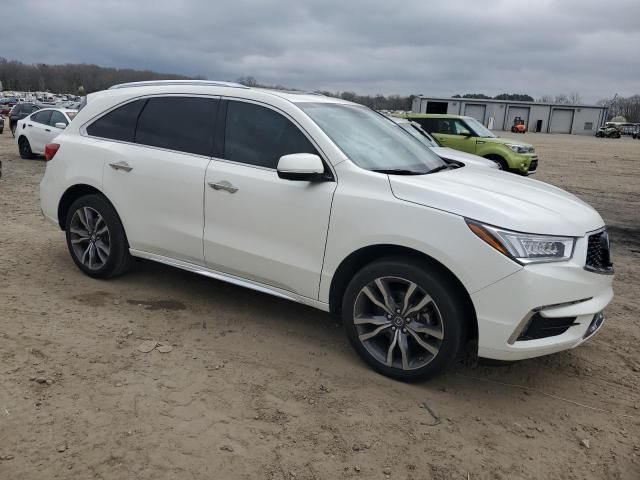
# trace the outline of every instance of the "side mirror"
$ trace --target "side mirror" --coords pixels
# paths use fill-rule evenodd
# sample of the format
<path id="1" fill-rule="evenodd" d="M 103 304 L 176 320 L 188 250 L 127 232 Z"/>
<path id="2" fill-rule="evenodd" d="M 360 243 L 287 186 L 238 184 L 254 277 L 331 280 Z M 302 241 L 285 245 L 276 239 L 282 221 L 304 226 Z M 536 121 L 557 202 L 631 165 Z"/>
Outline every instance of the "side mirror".
<path id="1" fill-rule="evenodd" d="M 471 137 L 472 135 L 472 134 L 469 130 L 463 129 L 461 130 L 460 131 L 460 135 L 467 137 Z"/>
<path id="2" fill-rule="evenodd" d="M 66 123 L 62 122 L 59 122 L 55 123 L 55 128 L 61 129 L 65 129 L 67 125 Z"/>
<path id="3" fill-rule="evenodd" d="M 300 153 L 296 154 L 291 154 L 280 157 L 277 167 L 278 176 L 282 179 L 300 181 L 319 181 L 325 179 L 325 174 L 324 165 L 321 159 L 318 155 L 305 153 Z"/>

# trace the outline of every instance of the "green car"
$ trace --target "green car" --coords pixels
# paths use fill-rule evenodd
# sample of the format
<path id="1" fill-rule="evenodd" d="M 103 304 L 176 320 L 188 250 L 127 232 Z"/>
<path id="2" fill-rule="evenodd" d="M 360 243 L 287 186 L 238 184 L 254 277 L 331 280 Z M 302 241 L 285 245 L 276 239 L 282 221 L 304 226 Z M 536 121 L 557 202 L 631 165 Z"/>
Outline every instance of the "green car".
<path id="1" fill-rule="evenodd" d="M 538 159 L 534 147 L 520 141 L 497 137 L 473 117 L 442 114 L 408 114 L 403 117 L 419 124 L 445 146 L 477 155 L 491 160 L 497 163 L 500 169 L 524 175 L 534 174 L 537 169 Z"/>

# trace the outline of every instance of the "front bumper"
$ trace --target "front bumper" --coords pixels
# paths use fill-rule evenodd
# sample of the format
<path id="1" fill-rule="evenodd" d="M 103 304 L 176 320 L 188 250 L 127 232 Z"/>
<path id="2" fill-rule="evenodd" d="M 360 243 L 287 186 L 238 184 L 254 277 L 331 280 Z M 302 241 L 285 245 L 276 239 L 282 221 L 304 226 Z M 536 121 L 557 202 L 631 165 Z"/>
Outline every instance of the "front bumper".
<path id="1" fill-rule="evenodd" d="M 526 175 L 530 175 L 535 173 L 537 169 L 538 165 L 538 158 L 537 154 L 533 153 L 523 154 L 515 154 L 514 152 L 508 160 L 511 168 L 521 174 Z"/>
<path id="2" fill-rule="evenodd" d="M 586 237 L 577 241 L 573 259 L 566 262 L 527 265 L 517 272 L 475 293 L 471 297 L 477 314 L 479 335 L 478 342 L 478 356 L 502 360 L 519 360 L 553 353 L 578 346 L 596 332 L 588 330 L 597 314 L 601 313 L 613 297 L 612 281 L 613 275 L 594 273 L 583 269 L 586 255 Z M 542 338 L 523 339 L 522 334 L 531 318 L 536 314 L 543 319 L 573 318 L 572 324 L 562 333 Z M 601 322 L 596 327 L 600 328 Z"/>

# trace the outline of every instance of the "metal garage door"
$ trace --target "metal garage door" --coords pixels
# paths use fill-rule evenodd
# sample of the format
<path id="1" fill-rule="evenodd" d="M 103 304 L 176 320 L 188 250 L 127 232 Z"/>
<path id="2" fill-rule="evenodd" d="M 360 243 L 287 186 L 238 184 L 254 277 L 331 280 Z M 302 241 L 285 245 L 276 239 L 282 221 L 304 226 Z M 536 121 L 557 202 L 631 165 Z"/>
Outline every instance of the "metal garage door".
<path id="1" fill-rule="evenodd" d="M 570 109 L 554 109 L 551 116 L 550 133 L 571 133 L 572 126 L 573 120 L 574 110 Z"/>
<path id="2" fill-rule="evenodd" d="M 464 115 L 472 117 L 484 124 L 484 120 L 486 108 L 486 105 L 472 104 L 465 104 Z"/>
<path id="3" fill-rule="evenodd" d="M 511 106 L 508 111 L 507 120 L 503 130 L 510 130 L 514 123 L 514 119 L 517 117 L 520 117 L 528 127 L 530 107 L 517 107 Z"/>

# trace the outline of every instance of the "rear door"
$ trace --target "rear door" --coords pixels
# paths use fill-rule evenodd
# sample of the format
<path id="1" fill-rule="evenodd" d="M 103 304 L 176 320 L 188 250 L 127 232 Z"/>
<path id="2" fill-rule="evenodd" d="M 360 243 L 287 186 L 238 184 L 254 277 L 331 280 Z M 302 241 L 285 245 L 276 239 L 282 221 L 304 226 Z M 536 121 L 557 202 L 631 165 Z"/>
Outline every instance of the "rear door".
<path id="1" fill-rule="evenodd" d="M 333 181 L 314 182 L 285 180 L 278 177 L 276 169 L 278 159 L 283 155 L 295 153 L 319 153 L 315 146 L 297 124 L 281 112 L 260 104 L 234 100 L 223 103 L 222 112 L 226 119 L 221 148 L 207 170 L 205 193 L 205 219 L 204 244 L 206 265 L 215 270 L 299 294 L 306 297 L 317 299 L 332 198 L 337 184 Z"/>
<path id="2" fill-rule="evenodd" d="M 201 96 L 158 96 L 131 102 L 105 115 L 102 126 L 99 120 L 86 130 L 90 135 L 112 138 L 118 141 L 105 141 L 104 190 L 120 214 L 131 249 L 201 265 L 203 262 L 203 202 L 205 173 L 211 158 L 216 115 L 219 102 L 218 98 Z M 180 122 L 176 122 L 167 112 L 179 114 Z"/>

